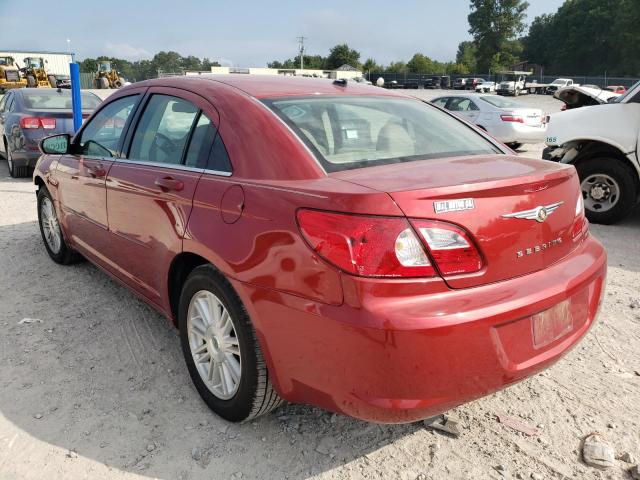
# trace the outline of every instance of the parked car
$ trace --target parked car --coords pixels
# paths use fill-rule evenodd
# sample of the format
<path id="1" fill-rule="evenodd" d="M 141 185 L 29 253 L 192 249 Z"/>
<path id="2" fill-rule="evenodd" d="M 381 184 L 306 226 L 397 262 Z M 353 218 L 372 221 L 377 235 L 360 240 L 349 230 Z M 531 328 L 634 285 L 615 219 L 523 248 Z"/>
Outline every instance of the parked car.
<path id="1" fill-rule="evenodd" d="M 424 89 L 447 89 L 451 87 L 450 76 L 433 76 L 424 80 Z"/>
<path id="2" fill-rule="evenodd" d="M 455 79 L 451 87 L 455 90 L 464 90 L 468 88 L 469 80 L 470 79 L 464 78 L 459 78 Z"/>
<path id="3" fill-rule="evenodd" d="M 600 105 L 574 109 L 549 116 L 546 142 L 547 147 L 543 153 L 543 158 L 563 163 L 575 165 L 579 175 L 588 219 L 594 223 L 610 224 L 620 221 L 628 215 L 637 203 L 640 183 L 640 162 L 638 156 L 638 139 L 640 135 L 640 81 L 621 96 L 617 96 Z"/>
<path id="4" fill-rule="evenodd" d="M 496 88 L 496 83 L 491 81 L 486 81 L 486 80 L 481 83 L 478 83 L 475 88 L 476 93 L 491 93 L 495 92 Z"/>
<path id="5" fill-rule="evenodd" d="M 624 86 L 607 86 L 606 89 L 614 93 L 620 94 L 624 94 L 626 91 L 626 87 Z"/>
<path id="6" fill-rule="evenodd" d="M 34 178 L 37 188 L 39 222 L 46 251 L 55 262 L 67 264 L 82 256 L 104 269 L 176 323 L 189 373 L 205 402 L 224 419 L 240 422 L 268 412 L 285 400 L 311 404 L 362 419 L 381 422 L 409 422 L 428 417 L 516 382 L 551 365 L 579 341 L 593 323 L 601 300 L 606 270 L 606 251 L 587 230 L 575 168 L 516 156 L 490 136 L 438 108 L 396 92 L 322 79 L 222 75 L 207 77 L 176 77 L 140 82 L 113 93 L 73 138 L 67 134 L 45 138 Z"/>
<path id="7" fill-rule="evenodd" d="M 540 143 L 544 141 L 546 129 L 545 125 L 546 117 L 541 109 L 525 107 L 515 101 L 505 98 L 492 95 L 480 94 L 470 94 L 468 95 L 455 95 L 440 97 L 431 101 L 436 105 L 446 109 L 465 120 L 478 126 L 489 133 L 494 137 L 515 149 L 526 143 Z"/>
<path id="8" fill-rule="evenodd" d="M 0 151 L 7 162 L 11 177 L 21 177 L 28 176 L 30 171 L 35 165 L 40 153 L 38 146 L 39 140 L 48 135 L 59 133 L 73 133 L 73 125 L 71 103 L 71 92 L 68 90 L 36 88 L 25 88 L 12 90 L 6 93 L 0 102 Z M 99 97 L 89 92 L 82 92 L 82 98 L 83 116 L 87 117 L 102 102 Z"/>
<path id="9" fill-rule="evenodd" d="M 563 111 L 586 106 L 591 106 L 604 104 L 614 100 L 621 95 L 608 90 L 604 90 L 596 86 L 592 87 L 584 86 L 573 86 L 567 87 L 557 91 L 554 95 L 554 98 L 561 100 L 564 104 L 561 110 Z"/>
<path id="10" fill-rule="evenodd" d="M 558 78 L 551 83 L 546 89 L 546 95 L 552 95 L 562 88 L 569 87 L 574 85 L 574 81 L 571 79 L 562 78 Z"/>

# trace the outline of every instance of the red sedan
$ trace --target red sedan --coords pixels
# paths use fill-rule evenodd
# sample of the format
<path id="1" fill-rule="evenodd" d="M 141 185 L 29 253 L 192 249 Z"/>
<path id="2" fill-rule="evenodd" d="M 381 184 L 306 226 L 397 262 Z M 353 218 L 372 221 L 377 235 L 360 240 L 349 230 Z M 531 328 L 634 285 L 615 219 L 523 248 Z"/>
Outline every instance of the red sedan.
<path id="1" fill-rule="evenodd" d="M 384 89 L 330 80 L 231 75 L 146 81 L 119 89 L 98 109 L 75 136 L 57 135 L 44 140 L 34 179 L 38 189 L 39 222 L 46 249 L 54 261 L 64 264 L 86 257 L 172 320 L 179 329 L 188 370 L 201 396 L 214 411 L 228 420 L 243 421 L 271 411 L 284 400 L 305 403 L 376 422 L 409 422 L 428 417 L 521 380 L 549 366 L 576 344 L 594 322 L 602 296 L 606 272 L 606 255 L 600 243 L 589 234 L 575 167 L 512 156 L 511 151 L 474 127 L 429 104 Z"/>

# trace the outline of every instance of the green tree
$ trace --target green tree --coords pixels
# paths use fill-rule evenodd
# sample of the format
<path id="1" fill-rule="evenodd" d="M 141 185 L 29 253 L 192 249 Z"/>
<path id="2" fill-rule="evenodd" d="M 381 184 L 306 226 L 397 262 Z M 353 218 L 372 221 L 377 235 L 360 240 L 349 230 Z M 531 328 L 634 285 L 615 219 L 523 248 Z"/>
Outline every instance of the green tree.
<path id="1" fill-rule="evenodd" d="M 326 68 L 330 70 L 336 69 L 346 64 L 356 68 L 360 68 L 360 54 L 357 50 L 351 49 L 346 43 L 334 46 L 330 51 L 329 55 L 326 60 Z"/>
<path id="2" fill-rule="evenodd" d="M 365 62 L 364 62 L 362 66 L 362 70 L 365 72 L 380 72 L 384 71 L 384 66 L 383 68 L 380 64 L 379 66 L 376 61 L 372 58 L 367 58 Z"/>
<path id="3" fill-rule="evenodd" d="M 474 42 L 470 41 L 464 41 L 459 44 L 458 49 L 456 56 L 456 63 L 458 64 L 465 65 L 467 69 L 471 72 L 475 72 L 477 68 L 477 59 L 476 61 L 477 50 Z"/>
<path id="4" fill-rule="evenodd" d="M 524 52 L 528 60 L 545 66 L 548 71 L 558 74 L 603 75 L 605 71 L 610 75 L 623 75 L 640 76 L 640 4 L 637 0 L 573 0 L 563 4 L 555 14 L 538 16 L 534 19 L 527 35 L 523 40 Z"/>
<path id="5" fill-rule="evenodd" d="M 409 71 L 406 63 L 402 61 L 396 61 L 398 62 L 393 62 L 386 68 L 386 72 L 393 73 L 406 73 Z"/>
<path id="6" fill-rule="evenodd" d="M 413 73 L 433 73 L 434 69 L 433 61 L 431 59 L 420 53 L 416 53 L 406 65 L 409 71 Z"/>
<path id="7" fill-rule="evenodd" d="M 526 11 L 529 5 L 527 1 L 521 0 L 470 0 L 471 12 L 468 17 L 470 28 L 469 32 L 473 37 L 476 48 L 477 70 L 483 72 L 505 68 L 518 61 L 522 48 L 518 39 L 519 35 L 523 33 L 525 28 Z"/>

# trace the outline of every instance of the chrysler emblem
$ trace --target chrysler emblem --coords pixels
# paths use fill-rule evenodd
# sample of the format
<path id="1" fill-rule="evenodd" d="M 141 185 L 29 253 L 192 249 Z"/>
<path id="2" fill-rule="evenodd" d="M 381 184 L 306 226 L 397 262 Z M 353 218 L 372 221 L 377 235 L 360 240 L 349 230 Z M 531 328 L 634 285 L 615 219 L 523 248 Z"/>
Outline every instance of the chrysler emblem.
<path id="1" fill-rule="evenodd" d="M 542 224 L 548 217 L 551 214 L 561 206 L 564 202 L 560 202 L 554 203 L 549 205 L 541 206 L 528 210 L 507 214 L 502 215 L 503 218 L 516 218 L 521 219 L 534 220 Z"/>

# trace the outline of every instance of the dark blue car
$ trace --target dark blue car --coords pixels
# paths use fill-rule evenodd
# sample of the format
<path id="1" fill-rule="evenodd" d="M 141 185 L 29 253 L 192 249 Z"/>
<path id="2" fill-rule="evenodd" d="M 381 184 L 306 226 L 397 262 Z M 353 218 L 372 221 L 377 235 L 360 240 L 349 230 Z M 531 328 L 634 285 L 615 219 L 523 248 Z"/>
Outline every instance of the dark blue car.
<path id="1" fill-rule="evenodd" d="M 63 133 L 73 134 L 72 103 L 70 90 L 38 88 L 22 88 L 8 91 L 0 101 L 0 151 L 7 161 L 11 177 L 21 177 L 28 176 L 35 165 L 40 155 L 38 146 L 41 139 L 54 134 Z M 89 92 L 82 92 L 82 99 L 83 117 L 88 117 L 91 113 L 102 101 L 99 97 Z"/>

